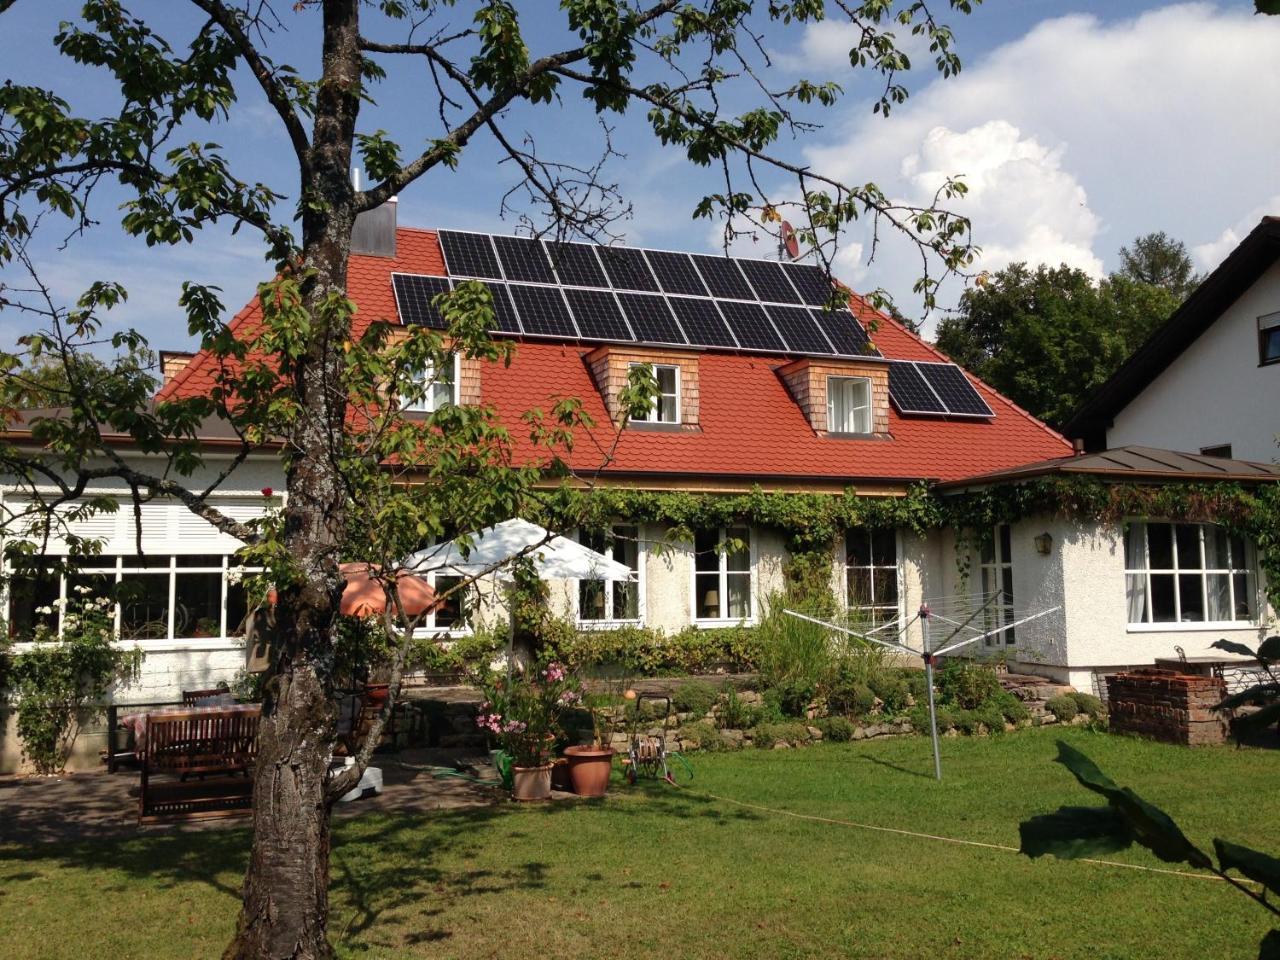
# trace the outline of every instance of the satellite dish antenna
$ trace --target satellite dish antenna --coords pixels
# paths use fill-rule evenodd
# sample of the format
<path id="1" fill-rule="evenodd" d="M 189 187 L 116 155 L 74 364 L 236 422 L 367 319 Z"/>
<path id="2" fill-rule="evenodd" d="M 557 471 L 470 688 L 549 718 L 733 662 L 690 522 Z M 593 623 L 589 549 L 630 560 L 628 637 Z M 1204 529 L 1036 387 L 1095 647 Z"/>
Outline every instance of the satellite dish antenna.
<path id="1" fill-rule="evenodd" d="M 784 220 L 781 224 L 781 229 L 780 238 L 782 250 L 790 260 L 797 260 L 800 256 L 800 246 L 799 239 L 795 230 L 789 222 Z"/>

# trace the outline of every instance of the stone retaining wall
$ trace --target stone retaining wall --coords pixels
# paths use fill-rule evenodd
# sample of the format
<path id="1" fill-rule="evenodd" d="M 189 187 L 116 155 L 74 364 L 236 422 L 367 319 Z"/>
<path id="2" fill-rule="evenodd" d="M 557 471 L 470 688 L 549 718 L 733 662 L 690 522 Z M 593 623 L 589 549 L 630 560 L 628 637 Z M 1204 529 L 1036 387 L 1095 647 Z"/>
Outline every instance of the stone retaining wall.
<path id="1" fill-rule="evenodd" d="M 1132 733 L 1160 741 L 1188 745 L 1222 744 L 1226 739 L 1228 726 L 1226 716 L 1211 708 L 1226 695 L 1225 682 L 1220 678 L 1188 675 L 1169 670 L 1145 668 L 1107 676 L 1110 728 L 1112 733 Z"/>

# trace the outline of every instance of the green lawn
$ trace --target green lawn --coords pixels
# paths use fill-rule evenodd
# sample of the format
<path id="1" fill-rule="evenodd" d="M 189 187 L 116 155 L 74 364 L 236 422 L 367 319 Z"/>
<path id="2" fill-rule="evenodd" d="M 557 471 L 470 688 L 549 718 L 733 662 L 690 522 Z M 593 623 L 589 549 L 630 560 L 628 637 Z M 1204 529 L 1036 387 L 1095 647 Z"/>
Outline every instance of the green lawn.
<path id="1" fill-rule="evenodd" d="M 802 957 L 1253 958 L 1268 920 L 1258 907 L 1221 883 L 1078 863 L 1028 860 L 1018 855 L 765 814 L 707 799 L 697 790 L 802 813 L 1015 846 L 1022 817 L 1092 800 L 1053 758 L 1057 733 L 1027 730 L 1004 738 L 944 740 L 945 783 L 932 781 L 927 738 L 695 757 L 696 778 L 690 791 L 618 788 L 605 802 L 445 812 L 426 820 L 375 816 L 341 822 L 333 858 L 332 936 L 346 957 L 551 958 L 798 958 Z M 232 926 L 247 834 L 241 829 L 73 845 L 0 848 L 0 957 L 188 957 L 217 955 Z M 1133 785 L 1176 817 L 1192 839 L 1207 845 L 1215 834 L 1280 852 L 1275 786 L 1280 753 L 1222 748 L 1193 751 L 1075 730 L 1065 733 L 1120 783 Z M 1117 855 L 1129 863 L 1161 866 L 1142 850 Z"/>

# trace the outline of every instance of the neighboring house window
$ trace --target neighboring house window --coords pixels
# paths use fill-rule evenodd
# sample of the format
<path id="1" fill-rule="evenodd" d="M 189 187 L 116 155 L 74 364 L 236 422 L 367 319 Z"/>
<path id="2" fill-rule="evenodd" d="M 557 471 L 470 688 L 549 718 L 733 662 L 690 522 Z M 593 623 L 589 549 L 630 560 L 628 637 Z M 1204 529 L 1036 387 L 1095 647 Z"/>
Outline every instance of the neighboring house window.
<path id="1" fill-rule="evenodd" d="M 1125 532 L 1125 569 L 1129 624 L 1255 622 L 1257 615 L 1257 587 L 1250 545 L 1242 538 L 1228 533 L 1224 528 L 1211 524 L 1133 522 Z"/>
<path id="2" fill-rule="evenodd" d="M 849 609 L 868 618 L 872 623 L 878 625 L 899 617 L 899 574 L 896 530 L 890 529 L 852 528 L 846 531 L 845 539 L 846 555 L 846 602 Z"/>
<path id="3" fill-rule="evenodd" d="M 695 535 L 694 588 L 695 618 L 700 621 L 738 621 L 752 618 L 752 585 L 750 531 L 747 527 L 734 527 L 697 531 Z M 733 549 L 725 549 L 728 543 L 734 543 Z"/>
<path id="4" fill-rule="evenodd" d="M 846 377 L 828 376 L 827 381 L 827 415 L 828 431 L 836 433 L 867 434 L 872 431 L 871 398 L 871 379 L 862 377 Z"/>
<path id="5" fill-rule="evenodd" d="M 1006 626 L 1014 621 L 1014 605 L 1011 539 L 1011 527 L 1005 523 L 996 527 L 990 540 L 983 543 L 980 549 L 982 603 L 987 604 L 984 608 L 984 634 L 994 630 L 1000 630 L 985 639 L 985 645 L 990 647 L 1009 646 L 1015 644 L 1015 629 Z"/>
<path id="6" fill-rule="evenodd" d="M 61 605 L 86 598 L 116 595 L 116 626 L 123 641 L 213 638 L 243 636 L 248 607 L 242 577 L 258 572 L 258 568 L 240 568 L 233 557 L 221 555 L 135 555 L 87 557 L 75 570 L 59 575 L 54 572 L 14 575 L 9 584 L 9 635 L 25 637 L 38 622 L 59 630 Z"/>
<path id="7" fill-rule="evenodd" d="M 1259 361 L 1262 365 L 1280 362 L 1280 312 L 1276 312 L 1258 318 L 1259 342 Z"/>
<path id="8" fill-rule="evenodd" d="M 434 367 L 428 364 L 417 378 L 418 395 L 405 402 L 404 409 L 413 412 L 433 412 L 447 405 L 458 403 L 459 358 L 455 356 L 445 369 L 438 376 Z"/>
<path id="9" fill-rule="evenodd" d="M 1227 444 L 1215 446 L 1203 447 L 1199 451 L 1201 455 L 1211 457 L 1229 459 L 1232 457 L 1232 445 Z"/>
<path id="10" fill-rule="evenodd" d="M 580 580 L 578 586 L 578 620 L 584 623 L 640 622 L 640 572 L 639 529 L 636 525 L 616 524 L 607 533 L 581 534 L 579 538 L 582 544 L 627 566 L 633 571 L 632 577 L 624 581 L 598 580 Z"/>
<path id="11" fill-rule="evenodd" d="M 657 384 L 657 394 L 653 399 L 649 410 L 644 415 L 634 419 L 641 422 L 675 424 L 680 423 L 680 387 L 679 366 L 673 365 L 632 363 L 630 367 L 650 367 Z"/>

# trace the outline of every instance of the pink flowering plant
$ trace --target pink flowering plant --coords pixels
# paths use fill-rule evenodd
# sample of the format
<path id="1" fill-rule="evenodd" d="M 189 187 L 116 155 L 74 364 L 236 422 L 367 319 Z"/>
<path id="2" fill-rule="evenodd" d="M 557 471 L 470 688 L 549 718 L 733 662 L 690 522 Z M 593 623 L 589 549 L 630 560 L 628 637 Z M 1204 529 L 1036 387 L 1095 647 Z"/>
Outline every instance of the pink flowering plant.
<path id="1" fill-rule="evenodd" d="M 565 712 L 580 705 L 583 698 L 577 680 L 569 676 L 562 663 L 551 661 L 527 669 L 508 678 L 505 674 L 493 673 L 481 682 L 486 696 L 477 718 L 477 725 L 495 738 L 517 766 L 527 767 L 544 765 L 552 759 L 555 740 L 561 733 L 561 718 Z"/>

